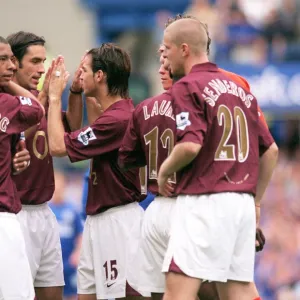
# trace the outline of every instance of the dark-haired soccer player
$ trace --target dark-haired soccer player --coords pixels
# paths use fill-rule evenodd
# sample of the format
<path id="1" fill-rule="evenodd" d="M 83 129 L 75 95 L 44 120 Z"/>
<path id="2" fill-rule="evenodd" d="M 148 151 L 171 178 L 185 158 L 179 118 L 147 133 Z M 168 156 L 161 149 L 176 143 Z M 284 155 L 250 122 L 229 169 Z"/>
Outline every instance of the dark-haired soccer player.
<path id="1" fill-rule="evenodd" d="M 139 264 L 138 251 L 143 210 L 137 203 L 140 199 L 140 185 L 137 169 L 123 172 L 117 164 L 118 152 L 130 118 L 134 109 L 133 103 L 128 94 L 128 84 L 131 68 L 129 55 L 122 49 L 110 43 L 104 43 L 101 47 L 90 50 L 86 55 L 83 62 L 81 78 L 84 92 L 87 97 L 95 97 L 97 102 L 101 105 L 103 113 L 89 126 L 71 133 L 64 133 L 62 123 L 59 114 L 61 107 L 61 96 L 63 84 L 64 66 L 60 63 L 53 72 L 50 84 L 49 95 L 50 106 L 48 120 L 49 144 L 52 155 L 57 156 L 68 156 L 72 162 L 91 159 L 91 165 L 86 209 L 87 217 L 84 228 L 82 247 L 78 271 L 78 292 L 80 300 L 94 299 L 123 298 L 129 299 L 137 293 L 131 289 L 133 279 L 141 275 L 136 271 Z"/>
<path id="2" fill-rule="evenodd" d="M 25 171 L 17 175 L 13 176 L 22 204 L 22 209 L 18 216 L 23 232 L 25 239 L 26 246 L 36 293 L 38 299 L 47 300 L 61 300 L 64 283 L 62 257 L 59 234 L 59 228 L 55 216 L 49 207 L 48 202 L 52 197 L 55 188 L 54 183 L 53 161 L 49 152 L 47 128 L 48 102 L 49 74 L 45 78 L 43 89 L 40 93 L 36 90 L 41 77 L 45 72 L 44 64 L 46 57 L 45 39 L 42 37 L 30 32 L 19 31 L 8 36 L 7 39 L 13 51 L 16 70 L 13 80 L 24 88 L 34 93 L 38 98 L 41 104 L 45 106 L 46 114 L 38 125 L 26 139 L 26 145 L 31 157 L 30 165 Z M 68 112 L 62 114 L 66 130 L 70 130 L 68 125 L 79 128 L 81 123 L 77 111 L 81 114 L 82 106 L 81 100 L 74 99 L 75 95 L 70 95 Z M 79 122 L 73 123 L 79 118 Z"/>
<path id="3" fill-rule="evenodd" d="M 12 61 L 13 54 L 10 46 L 4 38 L 0 37 L 0 89 L 6 93 L 0 92 L 0 142 L 1 146 L 0 151 L 0 238 L 1 242 L 0 253 L 0 299 L 34 299 L 34 293 L 32 279 L 28 260 L 26 252 L 24 238 L 16 215 L 21 209 L 21 203 L 14 184 L 11 177 L 11 143 L 12 135 L 19 134 L 40 121 L 44 113 L 44 109 L 32 94 L 23 88 L 12 82 L 13 73 L 16 69 Z"/>

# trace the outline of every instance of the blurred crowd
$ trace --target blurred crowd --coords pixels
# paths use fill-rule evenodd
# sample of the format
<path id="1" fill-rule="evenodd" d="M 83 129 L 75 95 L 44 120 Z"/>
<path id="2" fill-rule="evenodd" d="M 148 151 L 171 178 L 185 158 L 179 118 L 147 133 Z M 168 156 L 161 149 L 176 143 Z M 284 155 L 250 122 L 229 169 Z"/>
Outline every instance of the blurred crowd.
<path id="1" fill-rule="evenodd" d="M 264 64 L 270 62 L 276 62 L 300 60 L 299 26 L 300 22 L 299 16 L 300 4 L 300 0 L 267 0 L 263 1 L 257 0 L 217 0 L 213 1 L 205 0 L 193 0 L 191 4 L 187 9 L 187 13 L 191 14 L 208 24 L 213 41 L 213 52 L 212 54 L 217 61 L 229 60 L 236 63 Z"/>

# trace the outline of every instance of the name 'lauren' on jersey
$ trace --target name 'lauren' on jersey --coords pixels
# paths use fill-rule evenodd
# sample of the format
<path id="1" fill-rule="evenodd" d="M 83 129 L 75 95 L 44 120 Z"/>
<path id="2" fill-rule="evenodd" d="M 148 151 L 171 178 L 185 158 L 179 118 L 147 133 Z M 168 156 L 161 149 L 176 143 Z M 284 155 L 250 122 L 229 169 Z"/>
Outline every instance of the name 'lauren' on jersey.
<path id="1" fill-rule="evenodd" d="M 151 112 L 152 113 L 148 112 L 148 108 L 147 106 L 143 106 L 144 118 L 146 120 L 154 116 L 159 115 L 164 115 L 168 117 L 169 117 L 175 121 L 175 118 L 173 113 L 173 109 L 171 103 L 171 101 L 164 100 L 160 103 L 160 105 L 158 101 L 155 101 Z"/>
<path id="2" fill-rule="evenodd" d="M 221 94 L 227 93 L 230 94 L 234 95 L 240 98 L 245 104 L 247 108 L 250 108 L 251 104 L 251 102 L 254 98 L 251 94 L 247 94 L 244 90 L 243 88 L 237 86 L 234 82 L 225 80 L 215 79 L 210 81 L 208 84 L 210 87 L 206 86 L 203 91 L 202 95 L 205 101 L 211 106 L 215 106 L 215 102 L 217 101 Z"/>

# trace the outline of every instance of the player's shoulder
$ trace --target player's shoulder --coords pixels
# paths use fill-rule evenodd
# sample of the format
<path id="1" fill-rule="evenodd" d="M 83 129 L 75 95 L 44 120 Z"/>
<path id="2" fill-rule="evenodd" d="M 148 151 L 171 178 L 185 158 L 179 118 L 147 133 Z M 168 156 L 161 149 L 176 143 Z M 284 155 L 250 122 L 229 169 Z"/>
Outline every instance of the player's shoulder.
<path id="1" fill-rule="evenodd" d="M 163 93 L 146 99 L 141 102 L 137 105 L 135 109 L 134 114 L 137 115 L 142 111 L 144 110 L 144 107 L 153 107 L 156 102 L 160 103 L 164 101 L 170 101 L 171 99 L 171 93 L 168 91 L 167 91 Z"/>
<path id="2" fill-rule="evenodd" d="M 0 93 L 0 99 L 1 103 L 7 102 L 11 100 L 11 99 L 15 99 L 16 97 L 6 93 Z"/>
<path id="3" fill-rule="evenodd" d="M 240 85 L 242 87 L 250 91 L 250 86 L 247 80 L 242 76 L 232 72 L 225 70 L 221 68 L 219 68 L 219 71 L 230 78 L 232 80 L 236 83 Z"/>

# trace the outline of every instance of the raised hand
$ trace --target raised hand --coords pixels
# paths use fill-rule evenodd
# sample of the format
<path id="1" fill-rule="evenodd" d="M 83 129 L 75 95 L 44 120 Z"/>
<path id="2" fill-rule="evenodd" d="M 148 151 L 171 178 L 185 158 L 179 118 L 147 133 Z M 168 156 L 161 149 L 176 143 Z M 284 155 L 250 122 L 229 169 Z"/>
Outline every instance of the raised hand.
<path id="1" fill-rule="evenodd" d="M 62 93 L 66 86 L 68 79 L 70 75 L 69 72 L 66 71 L 64 61 L 64 59 L 61 55 L 57 60 L 53 67 L 50 78 L 49 89 L 48 96 L 49 94 L 49 101 L 61 100 Z"/>
<path id="2" fill-rule="evenodd" d="M 82 73 L 82 66 L 84 61 L 85 55 L 81 58 L 81 61 L 74 75 L 74 76 L 71 87 L 71 92 L 78 93 L 82 93 L 83 89 L 82 88 L 82 83 L 80 79 L 80 77 Z"/>

